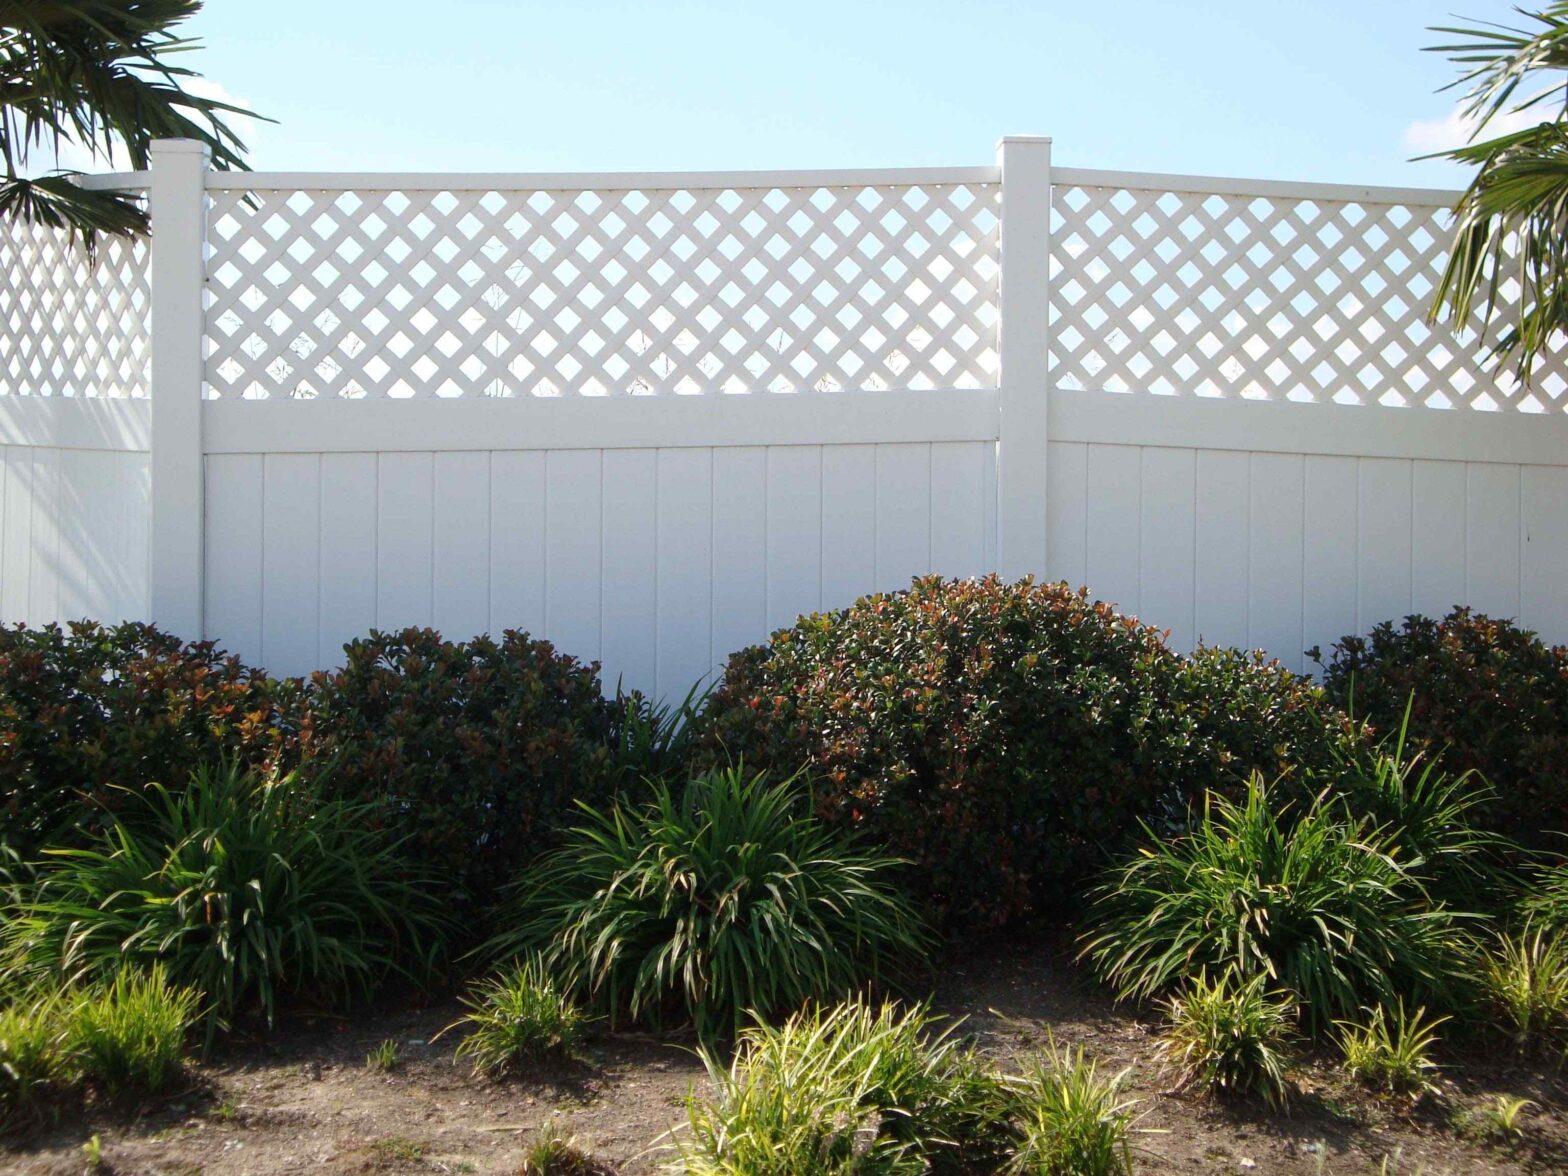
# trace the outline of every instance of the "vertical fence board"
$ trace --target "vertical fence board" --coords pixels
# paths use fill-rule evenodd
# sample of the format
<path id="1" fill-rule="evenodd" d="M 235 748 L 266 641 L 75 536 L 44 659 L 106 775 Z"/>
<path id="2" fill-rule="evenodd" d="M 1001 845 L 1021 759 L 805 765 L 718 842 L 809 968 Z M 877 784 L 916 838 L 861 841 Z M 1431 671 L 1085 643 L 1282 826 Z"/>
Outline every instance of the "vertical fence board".
<path id="1" fill-rule="evenodd" d="M 812 446 L 769 447 L 767 454 L 767 626 L 771 630 L 792 625 L 798 616 L 821 608 L 822 554 L 822 447 Z"/>
<path id="2" fill-rule="evenodd" d="M 834 609 L 844 607 L 876 587 L 877 478 L 875 445 L 833 445 L 822 448 L 821 551 L 821 608 Z"/>
<path id="3" fill-rule="evenodd" d="M 1304 459 L 1298 455 L 1266 453 L 1253 455 L 1250 472 L 1249 539 L 1249 621 L 1248 644 L 1279 658 L 1291 669 L 1301 670 L 1304 651 L 1302 582 L 1303 564 Z"/>
<path id="4" fill-rule="evenodd" d="M 1438 617 L 1465 597 L 1467 563 L 1466 490 L 1466 469 L 1460 462 L 1415 461 L 1412 471 L 1412 608 Z"/>
<path id="5" fill-rule="evenodd" d="M 206 460 L 205 618 L 207 636 L 246 658 L 259 661 L 262 644 L 262 565 L 264 525 L 263 456 L 255 454 L 237 455 L 210 455 Z"/>
<path id="6" fill-rule="evenodd" d="M 1115 604 L 1123 612 L 1136 615 L 1140 612 L 1140 541 L 1139 528 L 1142 488 L 1141 450 L 1134 446 L 1098 445 L 1089 446 L 1086 497 L 1086 570 L 1088 583 L 1095 596 Z"/>
<path id="7" fill-rule="evenodd" d="M 659 450 L 657 468 L 658 517 L 657 552 L 658 614 L 657 623 L 658 692 L 670 698 L 680 698 L 693 683 L 711 672 L 714 660 L 712 645 L 712 506 L 714 493 L 712 451 L 700 448 Z"/>
<path id="8" fill-rule="evenodd" d="M 1199 450 L 1196 456 L 1196 638 L 1209 644 L 1246 645 L 1250 626 L 1248 585 L 1250 564 L 1250 460 L 1246 453 Z"/>
<path id="9" fill-rule="evenodd" d="M 337 453 L 321 455 L 321 523 L 318 648 L 317 660 L 320 667 L 333 667 L 342 664 L 344 644 L 365 635 L 376 615 L 377 589 L 377 455 L 370 453 Z"/>
<path id="10" fill-rule="evenodd" d="M 657 469 L 658 455 L 655 449 L 628 449 L 604 453 L 602 648 L 602 677 L 607 690 L 624 678 L 626 688 L 655 681 L 657 661 L 658 574 L 657 557 L 658 485 Z"/>
<path id="11" fill-rule="evenodd" d="M 549 452 L 546 461 L 546 609 L 544 634 L 561 649 L 586 661 L 601 657 L 601 598 L 602 452 L 595 450 L 561 450 Z"/>
<path id="12" fill-rule="evenodd" d="M 94 510 L 95 502 L 108 507 L 115 489 L 111 455 L 102 452 L 64 450 L 60 452 L 60 474 L 55 511 L 60 533 L 58 580 L 58 607 L 60 621 L 105 617 L 106 594 L 98 576 L 89 577 L 89 569 L 107 566 L 109 552 L 102 542 L 108 538 L 103 509 Z"/>
<path id="13" fill-rule="evenodd" d="M 55 622 L 60 619 L 59 596 L 60 522 L 57 511 L 60 495 L 60 449 L 39 448 L 33 454 L 31 516 L 29 525 L 32 547 L 28 593 L 30 613 L 42 622 Z"/>
<path id="14" fill-rule="evenodd" d="M 488 452 L 436 453 L 433 462 L 433 594 L 432 613 L 434 626 L 450 639 L 465 640 L 488 631 L 490 610 L 490 456 Z"/>
<path id="15" fill-rule="evenodd" d="M 1303 580 L 1304 647 L 1321 646 L 1326 657 L 1334 640 L 1355 630 L 1357 622 L 1357 550 L 1358 471 L 1356 458 L 1309 455 L 1305 461 L 1305 526 Z"/>
<path id="16" fill-rule="evenodd" d="M 433 582 L 433 466 L 431 453 L 381 453 L 378 465 L 377 556 L 377 628 L 390 631 L 432 624 Z"/>
<path id="17" fill-rule="evenodd" d="M 261 663 L 274 673 L 299 674 L 315 669 L 318 654 L 321 518 L 320 457 L 315 454 L 272 454 L 265 458 L 263 468 L 263 507 L 264 519 Z"/>
<path id="18" fill-rule="evenodd" d="M 1193 643 L 1195 628 L 1195 545 L 1196 541 L 1194 501 L 1196 458 L 1194 451 L 1153 447 L 1141 451 L 1141 507 L 1138 526 L 1140 540 L 1138 593 L 1143 617 L 1149 622 L 1170 630 L 1173 648 L 1188 649 Z"/>
<path id="19" fill-rule="evenodd" d="M 715 662 L 720 665 L 729 653 L 761 640 L 767 632 L 766 604 L 767 594 L 767 450 L 761 446 L 720 448 L 713 451 L 712 643 Z"/>
<path id="20" fill-rule="evenodd" d="M 931 570 L 946 577 L 965 577 L 978 575 L 987 569 L 983 528 L 976 523 L 985 517 L 986 486 L 984 445 L 971 443 L 933 443 L 930 447 L 930 504 Z"/>
<path id="21" fill-rule="evenodd" d="M 1488 463 L 1471 463 L 1467 468 L 1466 516 L 1467 587 L 1464 599 L 1478 610 L 1502 618 L 1517 617 L 1520 607 L 1520 467 Z"/>
<path id="22" fill-rule="evenodd" d="M 1402 617 L 1409 612 L 1411 601 L 1412 507 L 1412 462 L 1398 459 L 1362 459 L 1359 466 L 1358 541 L 1358 630 L 1365 630 L 1378 621 Z"/>
<path id="23" fill-rule="evenodd" d="M 889 591 L 906 587 L 912 577 L 931 571 L 930 519 L 931 512 L 930 446 L 918 444 L 878 445 L 876 454 L 877 488 L 876 585 L 878 590 Z"/>
<path id="24" fill-rule="evenodd" d="M 491 456 L 491 580 L 489 629 L 496 634 L 516 628 L 543 637 L 545 625 L 547 463 L 544 451 L 493 452 Z"/>
<path id="25" fill-rule="evenodd" d="M 1087 584 L 1086 495 L 1089 445 L 1072 442 L 1050 442 L 1049 449 L 1047 501 L 1048 517 L 1048 579 L 1065 581 L 1075 589 Z"/>
<path id="26" fill-rule="evenodd" d="M 1529 467 L 1522 472 L 1522 561 L 1521 622 L 1557 643 L 1568 642 L 1568 467 Z"/>
<path id="27" fill-rule="evenodd" d="M 8 448 L 5 472 L 6 486 L 4 500 L 4 547 L 6 558 L 0 581 L 4 602 L 6 620 L 13 622 L 33 620 L 29 605 L 28 590 L 31 577 L 32 544 L 30 530 L 33 450 L 27 447 L 13 446 Z"/>

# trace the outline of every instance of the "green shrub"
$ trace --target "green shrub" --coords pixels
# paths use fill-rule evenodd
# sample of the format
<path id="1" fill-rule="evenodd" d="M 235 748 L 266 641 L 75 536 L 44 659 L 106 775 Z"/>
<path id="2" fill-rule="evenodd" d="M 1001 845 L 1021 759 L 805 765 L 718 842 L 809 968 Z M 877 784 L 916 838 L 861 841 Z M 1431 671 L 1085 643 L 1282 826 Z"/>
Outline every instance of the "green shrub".
<path id="1" fill-rule="evenodd" d="M 471 1059 L 476 1071 L 491 1077 L 502 1077 L 532 1062 L 571 1056 L 587 1019 L 555 985 L 540 961 L 535 959 L 516 964 L 497 977 L 477 983 L 463 1002 L 471 1011 L 442 1033 L 457 1029 L 466 1033 L 455 1052 L 457 1057 Z"/>
<path id="2" fill-rule="evenodd" d="M 31 1112 L 39 1101 L 58 1085 L 69 1081 L 69 1068 L 65 1061 L 62 998 L 56 991 L 45 990 L 0 1003 L 0 1128 L 10 1127 L 19 1116 Z"/>
<path id="3" fill-rule="evenodd" d="M 1397 1000 L 1390 1012 L 1387 1006 L 1375 1007 L 1364 1022 L 1338 1022 L 1338 1044 L 1347 1073 L 1364 1083 L 1398 1093 L 1417 1094 L 1433 1088 L 1429 1075 L 1437 1068 L 1429 1055 L 1437 1040 L 1437 1030 L 1448 1018 L 1429 1019 L 1422 1008 L 1408 1013 L 1402 1000 Z"/>
<path id="4" fill-rule="evenodd" d="M 44 847 L 83 844 L 107 824 L 111 813 L 135 810 L 134 793 L 153 780 L 177 788 L 195 767 L 223 758 L 268 767 L 285 758 L 299 715 L 301 689 L 297 680 L 273 680 L 206 642 L 187 644 L 142 623 L 106 627 L 84 621 L 62 629 L 57 626 L 0 628 L 0 778 L 6 782 L 0 809 L 0 837 L 25 859 Z"/>
<path id="5" fill-rule="evenodd" d="M 1255 777 L 1243 801 L 1211 796 L 1194 827 L 1174 840 L 1150 835 L 1138 854 L 1113 870 L 1095 896 L 1085 954 L 1122 997 L 1146 998 L 1169 991 L 1194 972 L 1235 970 L 1242 982 L 1261 976 L 1296 995 L 1309 1028 L 1315 1031 L 1366 1006 L 1390 1003 L 1402 993 L 1432 1004 L 1452 998 L 1457 970 L 1456 915 L 1431 899 L 1395 836 L 1348 812 L 1341 801 L 1320 797 L 1298 813 L 1276 804 L 1268 788 Z"/>
<path id="6" fill-rule="evenodd" d="M 161 964 L 145 971 L 129 966 L 120 968 L 111 980 L 76 991 L 67 998 L 64 1013 L 66 1054 L 82 1076 L 100 1086 L 111 1096 L 132 1092 L 149 1095 L 164 1090 L 181 1076 L 186 1036 L 199 1011 L 200 996 L 193 988 L 170 985 Z"/>
<path id="7" fill-rule="evenodd" d="M 1021 1076 L 1008 1083 L 1018 1121 L 1019 1139 L 1005 1171 L 1016 1176 L 1122 1176 L 1132 1171 L 1128 1136 L 1133 1120 L 1133 1102 L 1121 1093 L 1125 1072 L 1107 1079 L 1099 1076 L 1095 1063 L 1086 1060 L 1082 1049 L 1059 1052 L 1053 1043 L 1047 1057 L 1033 1059 Z"/>
<path id="8" fill-rule="evenodd" d="M 1527 924 L 1517 933 L 1498 936 L 1495 945 L 1482 956 L 1482 986 L 1499 1027 L 1509 1034 L 1518 1046 L 1560 1048 L 1568 1044 L 1568 932 Z"/>
<path id="9" fill-rule="evenodd" d="M 765 1015 L 793 1009 L 807 998 L 838 997 L 868 982 L 891 978 L 924 947 L 916 916 L 891 881 L 893 863 L 878 853 L 862 850 L 806 813 L 794 782 L 772 785 L 737 768 L 717 770 L 691 781 L 679 795 L 664 781 L 652 781 L 650 802 L 634 808 L 619 802 L 604 814 L 586 808 L 588 823 L 569 832 L 562 848 L 512 885 L 487 954 L 503 959 L 538 951 L 567 988 L 609 1015 L 658 1025 L 672 1014 L 692 1022 L 702 1036 L 733 1033 L 755 1012 Z"/>
<path id="10" fill-rule="evenodd" d="M 924 1007 L 872 1006 L 856 1001 L 830 1009 L 798 1013 L 776 1028 L 760 1024 L 743 1031 L 727 1068 L 704 1054 L 716 1092 L 712 1099 L 688 1099 L 688 1132 L 680 1139 L 680 1170 L 695 1176 L 823 1176 L 852 1173 L 878 1176 L 992 1170 L 1005 1151 L 1011 1132 L 1006 1122 L 1007 1100 L 998 1081 L 984 1072 L 974 1052 L 936 1024 Z"/>
<path id="11" fill-rule="evenodd" d="M 1212 983 L 1204 970 L 1166 1003 L 1166 1027 L 1160 1046 L 1162 1055 L 1179 1073 L 1182 1085 L 1220 1094 L 1258 1095 L 1272 1105 L 1283 1105 L 1288 1093 L 1288 1049 L 1296 1016 L 1295 1000 L 1290 995 L 1267 991 L 1264 973 L 1240 980 L 1235 971 L 1226 969 Z"/>
<path id="12" fill-rule="evenodd" d="M 1347 636 L 1334 646 L 1324 667 L 1323 681 L 1330 698 L 1387 733 L 1398 729 L 1410 699 L 1409 735 L 1414 742 L 1442 755 L 1453 771 L 1475 770 L 1494 785 L 1496 792 L 1484 808 L 1489 828 L 1536 847 L 1568 827 L 1568 649 L 1546 646 L 1529 630 L 1458 607 L 1439 622 L 1416 614 L 1398 626 L 1386 621 L 1365 637 Z"/>
<path id="13" fill-rule="evenodd" d="M 210 1030 L 247 1006 L 258 1005 L 271 1024 L 279 997 L 302 994 L 333 1003 L 368 991 L 388 973 L 424 969 L 439 950 L 446 922 L 429 879 L 408 873 L 391 846 L 373 827 L 373 809 L 314 800 L 289 777 L 263 779 L 237 766 L 195 772 L 182 793 L 152 786 L 140 821 L 115 824 L 95 847 L 54 851 L 29 900 L 5 929 L 8 962 L 18 975 L 73 983 L 113 977 L 127 964 L 166 965 L 171 984 L 194 987 L 204 998 Z"/>
<path id="14" fill-rule="evenodd" d="M 608 747 L 612 708 L 601 697 L 596 665 L 584 665 L 523 633 L 508 631 L 498 641 L 484 635 L 464 643 L 443 641 L 432 629 L 409 629 L 396 633 L 374 632 L 345 646 L 345 668 L 313 678 L 302 751 L 313 777 L 326 770 L 318 784 L 329 796 L 357 803 L 384 803 L 396 833 L 409 836 L 405 851 L 425 867 L 455 873 L 458 884 L 474 899 L 484 901 L 525 862 L 556 842 L 559 826 L 573 815 L 573 800 L 595 803 L 607 795 L 613 782 Z"/>
<path id="15" fill-rule="evenodd" d="M 1137 832 L 1138 822 L 1181 811 L 1188 800 L 1258 768 L 1272 775 L 1325 762 L 1348 727 L 1323 707 L 1317 687 L 1258 657 L 1229 650 L 1202 650 L 1186 659 L 1166 648 L 1163 634 L 1060 584 L 926 578 L 900 593 L 867 596 L 841 612 L 813 615 L 732 657 L 700 723 L 705 754 L 783 773 L 808 768 L 819 813 L 840 827 L 866 829 L 890 851 L 915 863 L 908 876 L 926 908 L 953 930 L 994 927 L 1040 908 L 1063 908 L 1082 882 Z"/>

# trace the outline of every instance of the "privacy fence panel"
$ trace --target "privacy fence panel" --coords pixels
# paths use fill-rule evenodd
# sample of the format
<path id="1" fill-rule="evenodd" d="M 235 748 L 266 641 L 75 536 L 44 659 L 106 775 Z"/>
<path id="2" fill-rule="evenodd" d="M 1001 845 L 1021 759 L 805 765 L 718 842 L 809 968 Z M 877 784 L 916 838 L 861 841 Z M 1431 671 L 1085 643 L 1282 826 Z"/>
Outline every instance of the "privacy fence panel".
<path id="1" fill-rule="evenodd" d="M 114 243 L 92 262 L 67 240 L 11 227 L 0 307 L 0 611 L 7 620 L 139 616 L 210 637 L 279 673 L 336 664 L 343 642 L 370 629 L 430 624 L 453 636 L 524 627 L 605 668 L 606 680 L 673 696 L 769 630 L 923 574 L 1029 573 L 1071 581 L 1172 632 L 1172 642 L 1256 645 L 1303 669 L 1306 648 L 1405 614 L 1468 603 L 1568 640 L 1568 382 L 1555 358 L 1528 387 L 1488 364 L 1478 323 L 1458 335 L 1426 319 L 1446 250 L 1450 193 L 1052 169 L 1048 140 L 1008 139 L 991 168 L 600 176 L 225 174 L 207 173 L 185 145 L 161 145 L 151 174 L 92 181 L 150 186 L 155 231 L 150 245 Z"/>
<path id="2" fill-rule="evenodd" d="M 113 620 L 146 617 L 149 606 L 148 529 L 150 514 L 149 462 L 150 250 L 146 241 L 104 238 L 91 254 L 72 236 L 43 226 L 8 224 L 0 235 L 0 441 L 0 619 L 44 623 L 91 617 Z M 116 180 L 135 195 L 145 191 L 146 175 L 131 175 Z"/>

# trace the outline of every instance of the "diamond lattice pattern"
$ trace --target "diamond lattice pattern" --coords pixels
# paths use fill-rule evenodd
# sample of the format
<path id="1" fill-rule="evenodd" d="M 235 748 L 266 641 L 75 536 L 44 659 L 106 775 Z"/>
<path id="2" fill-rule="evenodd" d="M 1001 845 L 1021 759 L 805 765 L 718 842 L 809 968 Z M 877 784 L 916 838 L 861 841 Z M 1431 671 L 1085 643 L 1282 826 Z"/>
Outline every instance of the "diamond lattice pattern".
<path id="1" fill-rule="evenodd" d="M 208 394 L 245 398 L 685 394 L 994 386 L 996 376 L 997 188 L 977 183 L 799 188 L 555 191 L 213 191 L 209 219 Z"/>
<path id="2" fill-rule="evenodd" d="M 1543 362 L 1529 388 L 1485 361 L 1484 339 L 1474 327 L 1457 337 L 1444 325 L 1429 325 L 1425 317 L 1446 258 L 1448 213 L 1440 206 L 1225 195 L 1062 184 L 1053 193 L 1051 369 L 1056 386 L 1126 392 L 1534 411 L 1568 411 L 1568 385 L 1561 351 Z M 1517 298 L 1516 282 L 1501 295 Z"/>
<path id="3" fill-rule="evenodd" d="M 92 257 L 68 234 L 41 226 L 11 222 L 0 233 L 0 325 L 0 395 L 142 397 L 148 389 L 150 291 L 147 242 L 116 237 L 101 237 Z"/>

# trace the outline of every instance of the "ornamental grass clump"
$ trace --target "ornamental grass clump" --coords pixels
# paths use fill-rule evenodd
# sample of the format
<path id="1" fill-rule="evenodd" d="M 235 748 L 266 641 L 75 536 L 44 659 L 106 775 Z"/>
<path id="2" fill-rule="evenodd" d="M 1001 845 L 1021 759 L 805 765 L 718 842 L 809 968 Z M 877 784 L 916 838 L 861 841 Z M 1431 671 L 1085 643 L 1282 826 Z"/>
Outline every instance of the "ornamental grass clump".
<path id="1" fill-rule="evenodd" d="M 1519 907 L 1526 920 L 1532 927 L 1550 932 L 1568 932 L 1568 861 L 1558 860 L 1538 871 L 1527 883 Z"/>
<path id="2" fill-rule="evenodd" d="M 1136 1103 L 1122 1092 L 1127 1071 L 1108 1077 L 1101 1076 L 1095 1063 L 1087 1059 L 1082 1048 L 1059 1050 L 1053 1041 L 1045 1055 L 1031 1060 L 1020 1076 L 1008 1080 L 1009 1093 L 1017 1126 L 1017 1140 L 1004 1170 L 1012 1176 L 1122 1176 L 1132 1171 L 1130 1137 Z"/>
<path id="3" fill-rule="evenodd" d="M 39 1103 L 67 1077 L 69 1068 L 66 1064 L 63 1049 L 63 1000 L 58 992 L 44 990 L 0 1004 L 0 1128 L 10 1127 L 19 1119 L 33 1112 Z"/>
<path id="4" fill-rule="evenodd" d="M 639 806 L 620 801 L 603 813 L 584 808 L 588 822 L 566 834 L 564 847 L 517 880 L 496 920 L 501 929 L 486 953 L 502 961 L 538 952 L 565 989 L 612 1019 L 658 1024 L 689 1020 L 703 1038 L 734 1034 L 754 1013 L 766 1016 L 793 1010 L 809 998 L 839 998 L 866 985 L 896 980 L 927 944 L 915 911 L 894 884 L 895 862 L 824 826 L 806 810 L 796 781 L 777 783 L 729 767 L 698 777 L 679 790 L 662 781 L 650 782 L 651 799 Z"/>
<path id="5" fill-rule="evenodd" d="M 495 1079 L 517 1072 L 528 1065 L 552 1058 L 570 1058 L 588 1020 L 558 988 L 537 958 L 521 961 L 495 977 L 475 984 L 462 1001 L 471 1011 L 441 1033 L 459 1030 L 465 1034 L 456 1051 L 456 1057 L 470 1059 L 476 1071 Z"/>
<path id="6" fill-rule="evenodd" d="M 1289 1046 L 1294 1036 L 1296 1008 L 1291 996 L 1268 990 L 1262 973 L 1243 980 L 1227 969 L 1212 982 L 1203 970 L 1182 990 L 1165 1002 L 1166 1026 L 1160 1045 L 1161 1056 L 1178 1072 L 1181 1085 L 1216 1094 L 1260 1096 L 1272 1106 L 1284 1105 L 1288 1095 Z"/>
<path id="7" fill-rule="evenodd" d="M 193 987 L 202 997 L 209 1035 L 242 1011 L 257 1010 L 271 1025 L 281 1000 L 299 995 L 336 1005 L 369 994 L 387 975 L 421 976 L 441 953 L 446 919 L 429 879 L 411 871 L 377 828 L 374 809 L 313 799 L 291 776 L 262 777 L 237 765 L 199 769 L 179 794 L 153 784 L 134 823 L 116 822 L 93 847 L 51 853 L 27 899 L 4 928 L 4 962 L 20 979 L 64 985 L 108 980 L 127 966 L 163 966 L 172 985 Z"/>
<path id="8" fill-rule="evenodd" d="M 1409 749 L 1408 718 L 1414 700 L 1407 704 L 1405 724 L 1375 745 L 1349 745 L 1337 754 L 1335 767 L 1328 772 L 1330 794 L 1341 797 L 1349 810 L 1379 827 L 1398 843 L 1405 868 L 1420 878 L 1433 898 L 1488 911 L 1504 904 L 1516 886 L 1505 867 L 1519 848 L 1510 839 L 1486 829 L 1486 810 L 1495 798 L 1495 789 L 1473 771 L 1449 772 L 1440 757 Z"/>
<path id="9" fill-rule="evenodd" d="M 1150 998 L 1169 993 L 1202 970 L 1216 976 L 1231 970 L 1242 983 L 1258 977 L 1296 997 L 1306 1029 L 1315 1033 L 1367 1006 L 1387 1004 L 1404 995 L 1436 1008 L 1455 998 L 1460 969 L 1459 915 L 1433 900 L 1421 880 L 1422 859 L 1406 855 L 1397 834 L 1351 814 L 1341 801 L 1320 796 L 1300 811 L 1276 802 L 1262 780 L 1255 777 L 1241 801 L 1211 795 L 1191 829 L 1171 840 L 1150 836 L 1136 856 L 1113 870 L 1094 898 L 1083 954 L 1122 998 Z"/>
<path id="10" fill-rule="evenodd" d="M 1481 986 L 1496 1023 L 1523 1050 L 1559 1050 L 1568 1045 L 1568 932 L 1528 922 L 1516 932 L 1498 935 L 1494 943 L 1482 953 Z"/>
<path id="11" fill-rule="evenodd" d="M 1429 1055 L 1438 1041 L 1437 1030 L 1449 1017 L 1428 1018 L 1424 1009 L 1407 1010 L 1401 999 L 1393 1005 L 1373 1008 L 1365 1020 L 1338 1022 L 1337 1042 L 1348 1074 L 1366 1084 L 1399 1094 L 1416 1095 L 1434 1089 L 1430 1075 L 1438 1068 Z"/>
<path id="12" fill-rule="evenodd" d="M 187 1037 L 199 1014 L 200 996 L 191 988 L 170 984 L 161 965 L 145 970 L 127 966 L 106 981 L 72 989 L 39 987 L 0 1008 L 0 1130 L 36 1119 L 49 1104 L 86 1084 L 111 1097 L 154 1094 L 172 1087 L 183 1076 Z"/>
<path id="13" fill-rule="evenodd" d="M 705 1054 L 716 1095 L 688 1100 L 688 1123 L 676 1143 L 680 1157 L 671 1169 L 697 1176 L 823 1176 L 852 1173 L 890 1176 L 996 1170 L 1010 1145 L 1009 1098 L 999 1080 L 985 1072 L 973 1051 L 937 1022 L 923 1006 L 871 1005 L 857 1001 L 832 1008 L 798 1013 L 776 1028 L 761 1023 L 742 1031 L 728 1066 Z"/>
<path id="14" fill-rule="evenodd" d="M 202 998 L 194 988 L 170 983 L 161 964 L 144 971 L 133 967 L 122 968 L 109 981 L 72 992 L 63 1007 L 64 1047 L 69 1065 L 112 1097 L 126 1093 L 151 1094 L 167 1089 L 182 1075 L 187 1033 L 197 1019 Z"/>

